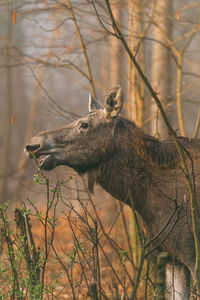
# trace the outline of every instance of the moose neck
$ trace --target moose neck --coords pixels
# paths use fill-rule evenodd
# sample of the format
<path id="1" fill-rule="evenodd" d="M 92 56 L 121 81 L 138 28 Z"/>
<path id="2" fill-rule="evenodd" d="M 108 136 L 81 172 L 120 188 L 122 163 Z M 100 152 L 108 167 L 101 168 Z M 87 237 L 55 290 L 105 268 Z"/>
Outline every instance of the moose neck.
<path id="1" fill-rule="evenodd" d="M 153 181 L 156 181 L 156 176 L 166 176 L 170 170 L 176 166 L 178 159 L 176 148 L 173 142 L 161 142 L 157 139 L 146 134 L 132 122 L 123 118 L 119 118 L 115 125 L 113 139 L 110 146 L 113 150 L 112 155 L 110 155 L 106 161 L 100 163 L 99 167 L 91 168 L 88 172 L 88 186 L 90 191 L 94 190 L 92 186 L 96 183 L 100 185 L 111 195 L 121 201 L 135 207 L 135 208 L 143 217 L 148 223 L 148 219 L 152 217 L 153 213 L 151 206 L 151 201 L 147 200 L 148 194 L 153 187 Z"/>
<path id="2" fill-rule="evenodd" d="M 94 175 L 93 179 L 95 178 L 96 183 L 100 185 L 110 194 L 117 199 L 129 205 L 130 206 L 134 206 L 138 212 L 142 214 L 142 209 L 144 206 L 144 202 L 146 198 L 146 190 L 149 180 L 149 176 L 146 172 L 145 168 L 143 168 L 143 172 L 139 173 L 137 168 L 133 166 L 133 164 L 125 156 L 119 159 L 117 151 L 113 156 L 108 162 L 101 165 L 100 169 L 96 170 L 92 172 L 92 176 Z"/>
<path id="3" fill-rule="evenodd" d="M 137 144 L 134 136 L 134 132 L 136 128 L 135 124 L 125 119 L 121 118 L 115 133 L 114 140 L 115 146 L 112 154 L 107 161 L 102 162 L 99 167 L 90 169 L 88 172 L 88 187 L 92 193 L 94 184 L 96 183 L 103 187 L 109 194 L 121 201 L 131 206 L 134 206 L 139 213 L 143 214 L 144 204 L 146 200 L 146 190 L 149 184 L 150 178 L 151 177 L 145 166 L 145 161 L 137 155 L 137 151 L 142 151 L 144 150 L 135 148 L 143 146 Z M 126 127 L 126 131 L 122 130 Z M 140 134 L 143 134 L 142 130 Z"/>

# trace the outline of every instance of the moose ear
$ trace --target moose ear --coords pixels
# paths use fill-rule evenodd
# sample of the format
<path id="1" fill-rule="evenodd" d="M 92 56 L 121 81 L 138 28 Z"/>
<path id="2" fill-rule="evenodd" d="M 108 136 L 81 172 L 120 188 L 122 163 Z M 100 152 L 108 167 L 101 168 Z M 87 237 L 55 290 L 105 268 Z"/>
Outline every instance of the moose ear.
<path id="1" fill-rule="evenodd" d="M 91 94 L 89 94 L 89 102 L 88 106 L 89 108 L 89 112 L 91 112 L 95 110 L 104 109 L 104 107 L 100 104 L 93 98 Z"/>
<path id="2" fill-rule="evenodd" d="M 105 106 L 106 110 L 107 118 L 112 118 L 117 116 L 120 112 L 123 104 L 122 87 L 123 86 L 118 85 L 110 90 L 109 91 L 105 98 Z"/>

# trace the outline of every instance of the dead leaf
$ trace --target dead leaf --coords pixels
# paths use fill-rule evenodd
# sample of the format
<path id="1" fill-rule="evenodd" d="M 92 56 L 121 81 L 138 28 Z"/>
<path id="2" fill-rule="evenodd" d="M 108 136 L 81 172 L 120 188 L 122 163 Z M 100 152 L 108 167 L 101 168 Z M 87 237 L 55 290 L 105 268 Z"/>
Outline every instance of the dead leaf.
<path id="1" fill-rule="evenodd" d="M 67 53 L 69 54 L 71 51 L 71 46 L 69 44 L 67 47 Z"/>
<path id="2" fill-rule="evenodd" d="M 180 12 L 178 8 L 177 10 L 177 20 L 179 23 L 180 19 Z"/>
<path id="3" fill-rule="evenodd" d="M 61 31 L 59 27 L 57 30 L 57 36 L 59 39 L 61 35 Z"/>
<path id="4" fill-rule="evenodd" d="M 13 13 L 13 23 L 15 26 L 16 22 L 16 10 L 14 10 Z"/>
<path id="5" fill-rule="evenodd" d="M 15 124 L 15 120 L 13 112 L 11 115 L 11 125 L 13 126 Z"/>

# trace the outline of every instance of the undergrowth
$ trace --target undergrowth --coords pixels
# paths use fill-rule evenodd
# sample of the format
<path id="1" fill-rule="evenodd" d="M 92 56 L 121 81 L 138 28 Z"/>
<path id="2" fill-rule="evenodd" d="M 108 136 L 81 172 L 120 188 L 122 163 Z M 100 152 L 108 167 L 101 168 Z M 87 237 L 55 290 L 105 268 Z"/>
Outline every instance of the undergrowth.
<path id="1" fill-rule="evenodd" d="M 115 239 L 113 239 L 112 233 L 114 225 L 109 229 L 104 227 L 99 214 L 85 185 L 85 192 L 88 199 L 81 200 L 80 196 L 83 191 L 76 186 L 76 202 L 62 196 L 62 187 L 68 182 L 72 180 L 71 176 L 65 181 L 58 181 L 53 185 L 49 181 L 40 170 L 34 176 L 34 184 L 41 185 L 45 187 L 45 205 L 39 206 L 36 201 L 27 199 L 16 208 L 14 220 L 9 216 L 9 204 L 0 206 L 1 233 L 4 240 L 0 266 L 0 299 L 73 299 L 88 298 L 97 300 L 108 299 L 129 299 L 132 291 L 136 284 L 138 268 L 130 254 L 130 248 L 119 233 L 115 231 Z M 143 265 L 142 275 L 138 284 L 137 299 L 153 299 L 154 291 L 154 284 L 149 275 L 149 264 L 146 260 Z M 62 214 L 57 214 L 57 206 L 59 201 L 63 202 L 65 209 Z"/>

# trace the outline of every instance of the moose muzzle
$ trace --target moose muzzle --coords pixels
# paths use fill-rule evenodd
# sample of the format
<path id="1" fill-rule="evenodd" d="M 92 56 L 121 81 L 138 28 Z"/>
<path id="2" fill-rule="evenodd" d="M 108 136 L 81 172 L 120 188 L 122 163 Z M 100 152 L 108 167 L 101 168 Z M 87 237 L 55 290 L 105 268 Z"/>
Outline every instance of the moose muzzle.
<path id="1" fill-rule="evenodd" d="M 35 136 L 37 137 L 33 137 L 26 146 L 24 150 L 28 157 L 37 159 L 39 167 L 44 168 L 42 169 L 48 170 L 52 168 L 52 164 L 54 159 L 52 153 L 47 145 L 45 147 L 44 139 L 43 137 Z"/>

